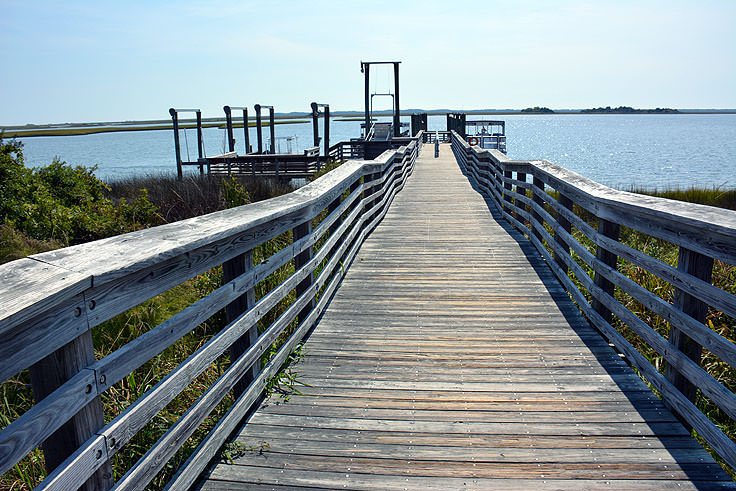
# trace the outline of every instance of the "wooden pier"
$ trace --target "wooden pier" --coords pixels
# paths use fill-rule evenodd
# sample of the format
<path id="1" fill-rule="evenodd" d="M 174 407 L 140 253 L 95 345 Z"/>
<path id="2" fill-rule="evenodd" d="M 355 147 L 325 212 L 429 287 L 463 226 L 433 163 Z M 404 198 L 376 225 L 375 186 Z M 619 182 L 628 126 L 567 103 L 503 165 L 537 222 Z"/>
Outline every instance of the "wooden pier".
<path id="1" fill-rule="evenodd" d="M 683 487 L 687 489 L 717 488 L 732 481 L 580 313 L 531 243 L 504 222 L 494 205 L 473 188 L 445 143 L 437 160 L 428 146 L 421 153 L 412 176 L 380 224 L 362 246 L 337 293 L 303 347 L 304 360 L 294 366 L 299 389 L 285 402 L 278 392 L 264 401 L 237 436 L 246 454 L 212 468 L 201 489 L 214 490 L 262 488 L 395 489 L 543 489 L 644 488 Z"/>
<path id="2" fill-rule="evenodd" d="M 694 437 L 691 428 L 726 465 L 736 468 L 736 443 L 722 429 L 736 419 L 736 394 L 701 358 L 730 372 L 736 367 L 736 342 L 707 322 L 708 312 L 736 319 L 736 295 L 711 283 L 714 267 L 736 265 L 736 212 L 616 191 L 547 161 L 511 160 L 501 152 L 473 147 L 452 127 L 447 132 L 420 132 L 381 150 L 346 142 L 326 149 L 347 162 L 290 194 L 244 206 L 37 255 L 0 265 L 0 380 L 29 380 L 36 403 L 0 430 L 0 473 L 5 473 L 41 447 L 48 474 L 40 490 L 111 489 L 142 490 L 165 471 L 168 489 L 447 489 L 734 488 L 734 483 Z M 91 332 L 100 325 L 199 275 L 222 270 L 222 285 L 106 356 L 100 357 Z M 226 317 L 192 354 L 111 415 L 103 411 L 102 396 L 224 309 Z M 200 394 L 126 469 L 112 469 L 120 452 L 174 400 L 195 384 Z M 676 268 L 618 240 L 623 226 L 647 235 L 679 251 Z M 282 402 L 279 391 L 264 399 L 264 392 L 303 341 L 303 359 L 294 365 L 299 392 Z M 660 296 L 622 273 L 623 267 L 640 269 L 668 284 L 673 294 Z M 184 462 L 178 453 L 198 428 L 211 423 Z M 666 333 L 647 322 L 655 316 L 667 321 Z M 202 388 L 203 372 L 215 380 Z"/>

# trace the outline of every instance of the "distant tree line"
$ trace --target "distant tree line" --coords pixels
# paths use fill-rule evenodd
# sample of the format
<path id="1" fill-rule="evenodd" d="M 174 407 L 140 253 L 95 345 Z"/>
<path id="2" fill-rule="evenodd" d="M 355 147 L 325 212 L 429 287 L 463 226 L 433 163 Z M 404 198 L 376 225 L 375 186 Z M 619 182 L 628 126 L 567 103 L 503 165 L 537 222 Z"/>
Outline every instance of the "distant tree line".
<path id="1" fill-rule="evenodd" d="M 612 113 L 621 114 L 644 113 L 651 113 L 662 114 L 679 113 L 679 110 L 670 108 L 642 109 L 636 109 L 629 106 L 621 106 L 613 108 L 609 106 L 605 107 L 601 107 L 589 109 L 584 109 L 579 112 L 584 113 Z"/>
<path id="2" fill-rule="evenodd" d="M 521 110 L 522 113 L 554 113 L 554 111 L 547 107 L 543 107 L 535 106 L 536 107 L 532 107 L 526 108 Z"/>

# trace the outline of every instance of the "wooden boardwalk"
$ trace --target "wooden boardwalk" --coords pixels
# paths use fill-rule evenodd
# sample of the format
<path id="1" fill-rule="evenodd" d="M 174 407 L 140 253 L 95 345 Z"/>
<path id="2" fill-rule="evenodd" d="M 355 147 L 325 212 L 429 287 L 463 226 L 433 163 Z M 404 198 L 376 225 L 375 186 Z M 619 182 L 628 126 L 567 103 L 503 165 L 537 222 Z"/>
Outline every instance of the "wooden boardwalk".
<path id="1" fill-rule="evenodd" d="M 396 198 L 384 220 L 367 239 L 322 319 L 303 347 L 304 359 L 295 366 L 298 380 L 308 385 L 284 404 L 277 396 L 265 401 L 237 437 L 246 453 L 211 469 L 199 487 L 203 489 L 295 488 L 358 489 L 510 489 L 671 488 L 710 489 L 733 486 L 732 481 L 580 314 L 533 247 L 505 223 L 462 174 L 448 145 L 442 145 L 440 159 L 434 159 L 431 145 L 424 148 L 411 178 Z"/>

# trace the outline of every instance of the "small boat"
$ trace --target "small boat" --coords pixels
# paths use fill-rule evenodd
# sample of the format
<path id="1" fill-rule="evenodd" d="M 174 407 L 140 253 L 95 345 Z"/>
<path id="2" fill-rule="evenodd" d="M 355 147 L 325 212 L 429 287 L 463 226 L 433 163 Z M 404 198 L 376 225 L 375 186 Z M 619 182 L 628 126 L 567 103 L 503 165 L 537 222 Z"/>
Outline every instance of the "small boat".
<path id="1" fill-rule="evenodd" d="M 484 149 L 496 149 L 506 154 L 505 121 L 478 120 L 476 121 L 466 121 L 466 140 L 470 146 L 478 146 Z"/>

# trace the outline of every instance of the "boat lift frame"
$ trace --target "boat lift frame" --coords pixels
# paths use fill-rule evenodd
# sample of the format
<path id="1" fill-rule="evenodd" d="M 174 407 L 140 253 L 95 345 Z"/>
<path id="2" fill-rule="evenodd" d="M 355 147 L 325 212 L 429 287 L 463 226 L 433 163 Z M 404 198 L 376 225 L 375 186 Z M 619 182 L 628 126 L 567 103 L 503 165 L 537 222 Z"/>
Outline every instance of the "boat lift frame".
<path id="1" fill-rule="evenodd" d="M 318 118 L 320 113 L 319 108 L 323 109 L 322 113 L 324 116 L 324 154 L 325 158 L 329 157 L 330 127 L 330 113 L 329 104 L 322 104 L 314 102 L 311 103 L 313 126 L 313 137 L 314 145 L 319 150 L 320 141 L 319 137 Z"/>
<path id="2" fill-rule="evenodd" d="M 262 155 L 263 151 L 262 120 L 261 115 L 261 108 L 269 108 L 269 115 L 270 135 L 271 141 L 269 153 L 275 153 L 275 134 L 274 111 L 274 106 L 255 104 L 254 107 L 256 113 L 257 135 L 257 153 Z"/>
<path id="3" fill-rule="evenodd" d="M 204 166 L 201 160 L 204 156 L 201 109 L 180 109 L 170 108 L 169 112 L 172 118 L 175 144 L 175 150 L 177 166 L 177 171 L 178 179 L 182 181 L 183 175 L 183 163 L 180 150 L 179 125 L 178 113 L 196 113 L 197 133 L 198 155 L 198 162 L 200 174 L 204 175 Z M 187 164 L 195 164 L 193 163 L 187 162 Z"/>
<path id="4" fill-rule="evenodd" d="M 244 135 L 245 138 L 244 142 L 245 153 L 251 153 L 252 149 L 250 145 L 249 136 L 249 124 L 248 107 L 239 107 L 226 105 L 223 107 L 226 117 L 228 145 L 229 152 L 235 152 L 235 141 L 233 133 L 232 110 L 241 110 L 243 115 Z"/>
<path id="5" fill-rule="evenodd" d="M 366 137 L 368 134 L 371 126 L 372 108 L 372 98 L 370 95 L 370 88 L 369 84 L 370 74 L 370 65 L 392 64 L 394 68 L 394 98 L 393 123 L 394 137 L 401 137 L 399 95 L 399 67 L 400 61 L 387 61 L 367 62 L 361 61 L 361 72 L 364 73 L 365 87 L 364 93 L 365 101 L 365 125 Z"/>

